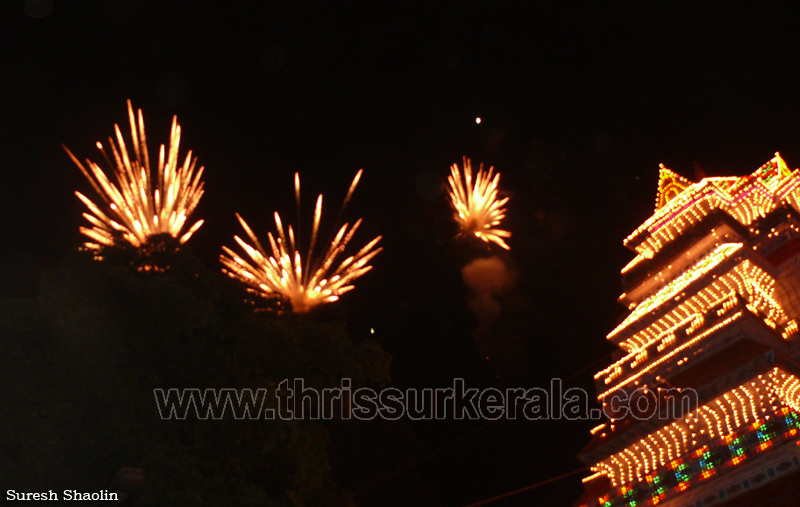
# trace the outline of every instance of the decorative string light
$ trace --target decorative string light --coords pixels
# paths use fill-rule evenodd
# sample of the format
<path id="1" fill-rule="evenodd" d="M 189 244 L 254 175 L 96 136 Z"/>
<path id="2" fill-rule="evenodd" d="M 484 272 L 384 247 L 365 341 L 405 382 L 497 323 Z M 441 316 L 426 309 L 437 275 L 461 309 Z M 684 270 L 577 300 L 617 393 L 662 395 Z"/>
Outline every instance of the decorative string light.
<path id="1" fill-rule="evenodd" d="M 653 215 L 623 241 L 626 246 L 635 245 L 636 252 L 647 258 L 651 258 L 670 242 L 715 210 L 726 212 L 744 226 L 748 226 L 759 217 L 764 217 L 780 204 L 787 203 L 800 210 L 798 206 L 800 198 L 800 171 L 791 172 L 777 152 L 775 157 L 752 174 L 741 178 L 733 177 L 717 177 L 707 178 L 687 186 L 688 181 L 682 178 L 680 184 L 664 183 L 664 175 L 675 174 L 662 166 L 659 197 L 664 202 Z M 665 184 L 670 190 L 663 200 L 661 189 Z"/>
<path id="2" fill-rule="evenodd" d="M 748 432 L 763 427 L 772 415 L 794 414 L 783 420 L 787 426 L 786 431 L 762 431 L 758 446 L 761 451 L 767 449 L 780 434 L 789 437 L 799 434 L 790 430 L 800 428 L 800 379 L 779 369 L 775 369 L 755 382 L 744 383 L 696 409 L 684 417 L 639 439 L 595 465 L 594 469 L 608 476 L 615 487 L 628 483 L 640 482 L 652 471 L 669 466 L 676 468 L 687 459 L 697 458 L 704 452 L 723 444 L 729 445 Z M 773 410 L 770 400 L 759 398 L 758 392 L 762 389 L 772 393 L 777 399 L 777 409 Z M 691 433 L 697 437 L 693 445 L 690 437 Z M 735 455 L 741 458 L 742 452 Z"/>
<path id="3" fill-rule="evenodd" d="M 791 239 L 800 239 L 800 225 L 791 211 L 783 222 L 773 211 L 789 207 L 800 213 L 800 170 L 791 171 L 777 152 L 774 158 L 748 176 L 707 178 L 694 183 L 661 166 L 655 213 L 623 242 L 637 254 L 623 269 L 623 276 L 654 258 L 690 231 L 706 235 L 663 262 L 665 266 L 622 294 L 618 300 L 630 308 L 630 314 L 607 336 L 626 353 L 595 375 L 601 404 L 607 408 L 610 394 L 623 389 L 629 394 L 651 385 L 662 385 L 681 367 L 707 355 L 743 328 L 745 315 L 775 331 L 775 337 L 793 341 L 800 332 L 800 295 L 789 288 L 800 276 L 786 260 L 776 263 L 770 255 Z M 751 458 L 788 442 L 800 443 L 800 378 L 777 367 L 722 393 L 662 427 L 639 425 L 635 433 L 626 424 L 603 423 L 590 431 L 607 455 L 600 454 L 586 483 L 606 477 L 614 488 L 585 504 L 589 507 L 656 505 L 718 475 L 723 470 L 750 462 Z M 710 231 L 694 227 L 710 215 L 724 213 L 746 228 L 744 234 L 728 223 L 712 224 Z"/>

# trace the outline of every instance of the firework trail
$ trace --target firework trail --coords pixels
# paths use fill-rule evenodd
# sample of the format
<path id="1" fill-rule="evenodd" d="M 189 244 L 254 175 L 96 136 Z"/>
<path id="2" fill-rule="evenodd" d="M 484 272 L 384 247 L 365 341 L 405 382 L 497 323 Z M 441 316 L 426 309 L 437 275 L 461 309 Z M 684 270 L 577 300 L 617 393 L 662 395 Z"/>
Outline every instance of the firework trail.
<path id="1" fill-rule="evenodd" d="M 142 247 L 152 235 L 165 234 L 178 238 L 181 244 L 185 243 L 202 224 L 203 220 L 196 221 L 186 232 L 181 235 L 187 220 L 196 207 L 203 194 L 202 167 L 196 170 L 196 160 L 189 151 L 182 166 L 179 166 L 178 155 L 181 130 L 177 122 L 177 117 L 173 117 L 168 151 L 162 143 L 159 153 L 158 165 L 154 175 L 151 169 L 142 113 L 139 108 L 136 118 L 130 100 L 127 101 L 134 157 L 130 157 L 119 126 L 115 123 L 116 142 L 110 136 L 108 140 L 113 159 L 113 163 L 102 144 L 98 141 L 97 146 L 112 169 L 116 184 L 109 179 L 99 165 L 87 159 L 88 169 L 64 146 L 69 156 L 89 181 L 101 200 L 98 205 L 79 192 L 75 192 L 77 196 L 88 208 L 91 213 L 82 213 L 93 227 L 81 227 L 80 232 L 92 240 L 85 243 L 85 247 L 98 253 L 105 247 L 115 246 L 125 242 L 137 248 Z"/>
<path id="2" fill-rule="evenodd" d="M 503 239 L 511 236 L 510 232 L 497 228 L 505 216 L 506 210 L 504 206 L 508 202 L 509 198 L 498 199 L 498 185 L 501 173 L 494 173 L 494 168 L 490 167 L 488 172 L 485 171 L 482 163 L 473 181 L 471 162 L 468 158 L 463 157 L 464 169 L 463 178 L 457 164 L 453 164 L 448 181 L 450 186 L 449 195 L 450 202 L 455 211 L 454 218 L 463 232 L 473 235 L 488 243 L 494 243 L 507 250 L 511 249 Z"/>
<path id="3" fill-rule="evenodd" d="M 266 251 L 243 218 L 236 215 L 252 245 L 237 236 L 233 237 L 251 260 L 245 260 L 230 249 L 223 246 L 224 253 L 220 258 L 227 275 L 246 284 L 252 292 L 266 298 L 280 297 L 289 301 L 294 312 L 304 313 L 319 305 L 336 301 L 340 295 L 353 289 L 352 282 L 373 268 L 368 264 L 383 248 L 375 248 L 382 236 L 376 237 L 354 255 L 346 258 L 337 264 L 337 260 L 352 239 L 362 220 L 357 220 L 351 227 L 347 222 L 342 226 L 320 256 L 314 251 L 317 245 L 323 198 L 320 194 L 317 199 L 309 245 L 304 257 L 300 247 L 296 242 L 294 230 L 290 224 L 285 231 L 279 213 L 274 213 L 277 235 L 268 232 L 270 254 Z M 346 207 L 363 171 L 359 170 L 350 186 L 342 207 Z M 300 196 L 300 176 L 295 172 L 295 195 L 299 208 Z"/>

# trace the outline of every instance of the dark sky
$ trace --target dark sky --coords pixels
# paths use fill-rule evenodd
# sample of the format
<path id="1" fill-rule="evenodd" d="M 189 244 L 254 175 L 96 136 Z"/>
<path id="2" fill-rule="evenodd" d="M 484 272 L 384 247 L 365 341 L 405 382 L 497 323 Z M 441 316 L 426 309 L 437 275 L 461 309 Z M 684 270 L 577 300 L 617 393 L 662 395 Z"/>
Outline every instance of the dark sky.
<path id="1" fill-rule="evenodd" d="M 366 171 L 346 218 L 365 217 L 361 240 L 383 233 L 385 250 L 353 291 L 325 313 L 346 320 L 356 338 L 374 327 L 378 341 L 395 356 L 393 375 L 397 385 L 442 386 L 460 375 L 477 384 L 546 386 L 550 378 L 582 372 L 569 383 L 590 388 L 592 365 L 611 351 L 603 338 L 619 317 L 619 270 L 631 257 L 620 241 L 653 211 L 659 162 L 692 179 L 700 167 L 707 175 L 748 174 L 780 151 L 791 168 L 800 165 L 799 37 L 792 12 L 762 4 L 685 2 L 592 3 L 544 2 L 375 2 L 371 4 L 229 1 L 202 8 L 188 1 L 45 2 L 2 2 L 0 88 L 0 221 L 5 238 L 0 257 L 0 295 L 33 295 L 42 270 L 58 264 L 68 250 L 79 245 L 82 206 L 72 192 L 92 190 L 59 146 L 64 143 L 81 158 L 98 158 L 93 144 L 111 134 L 114 122 L 126 123 L 125 99 L 143 109 L 152 150 L 166 138 L 173 113 L 183 127 L 182 149 L 192 149 L 206 169 L 206 194 L 196 214 L 207 221 L 192 241 L 193 250 L 208 266 L 215 267 L 221 246 L 239 232 L 234 211 L 265 235 L 274 209 L 293 217 L 292 173 L 300 171 L 307 205 L 317 192 L 324 192 L 332 215 L 357 169 Z M 528 485 L 579 467 L 574 457 L 588 439 L 589 422 L 501 423 L 485 429 L 421 464 L 455 506 Z M 502 171 L 501 185 L 510 199 L 507 226 L 513 233 L 505 262 L 519 273 L 516 287 L 504 300 L 504 313 L 484 336 L 467 308 L 460 267 L 489 251 L 457 237 L 442 190 L 448 167 L 464 155 Z M 580 482 L 575 477 L 496 505 L 567 505 L 580 494 Z M 477 426 L 444 423 L 418 426 L 420 436 L 432 450 Z"/>

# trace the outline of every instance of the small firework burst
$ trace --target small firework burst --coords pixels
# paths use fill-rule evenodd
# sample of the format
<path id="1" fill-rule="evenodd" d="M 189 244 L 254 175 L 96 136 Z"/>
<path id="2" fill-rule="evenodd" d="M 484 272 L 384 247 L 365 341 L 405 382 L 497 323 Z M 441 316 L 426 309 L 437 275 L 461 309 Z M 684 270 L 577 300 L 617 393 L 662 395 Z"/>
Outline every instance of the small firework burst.
<path id="1" fill-rule="evenodd" d="M 100 142 L 96 145 L 112 169 L 116 184 L 109 179 L 99 165 L 87 159 L 88 170 L 68 149 L 64 147 L 70 157 L 89 181 L 102 201 L 97 204 L 79 192 L 75 192 L 77 196 L 88 208 L 91 213 L 82 213 L 93 227 L 80 227 L 81 233 L 91 239 L 83 245 L 98 257 L 105 247 L 129 245 L 140 250 L 153 236 L 168 235 L 177 239 L 180 244 L 184 244 L 202 224 L 204 220 L 198 220 L 183 234 L 187 219 L 195 209 L 203 193 L 202 167 L 196 170 L 196 158 L 192 158 L 192 151 L 188 152 L 183 165 L 179 165 L 178 155 L 181 130 L 176 117 L 173 118 L 168 149 L 162 144 L 159 153 L 158 166 L 154 175 L 151 169 L 142 113 L 140 109 L 135 117 L 130 100 L 127 101 L 134 159 L 130 157 L 119 126 L 115 124 L 116 142 L 110 136 L 108 140 L 113 162 Z"/>
<path id="2" fill-rule="evenodd" d="M 505 216 L 506 210 L 504 206 L 509 201 L 508 197 L 498 199 L 498 185 L 500 177 L 500 172 L 495 174 L 492 166 L 486 173 L 482 162 L 473 182 L 471 162 L 468 158 L 463 157 L 464 169 L 463 178 L 457 164 L 453 164 L 448 181 L 450 186 L 449 197 L 451 204 L 455 211 L 454 217 L 459 226 L 464 233 L 471 234 L 488 243 L 494 243 L 506 250 L 510 249 L 503 239 L 511 236 L 510 232 L 497 228 Z"/>
<path id="3" fill-rule="evenodd" d="M 304 313 L 319 305 L 336 301 L 344 293 L 353 289 L 352 282 L 373 268 L 368 263 L 383 249 L 377 246 L 381 236 L 375 238 L 354 254 L 337 263 L 338 257 L 343 253 L 363 220 L 359 219 L 351 226 L 346 222 L 319 256 L 316 250 L 322 207 L 322 195 L 318 195 L 309 245 L 304 257 L 295 239 L 295 234 L 291 225 L 285 230 L 279 214 L 274 212 L 277 238 L 270 232 L 268 236 L 271 254 L 266 251 L 243 218 L 236 215 L 251 242 L 252 246 L 236 235 L 234 239 L 251 260 L 246 260 L 227 247 L 222 246 L 225 253 L 219 258 L 224 266 L 223 273 L 246 284 L 252 292 L 266 299 L 281 298 L 290 302 L 293 312 Z M 346 206 L 362 174 L 360 169 L 352 182 L 341 209 Z M 295 173 L 295 194 L 299 208 L 300 185 L 299 175 Z"/>

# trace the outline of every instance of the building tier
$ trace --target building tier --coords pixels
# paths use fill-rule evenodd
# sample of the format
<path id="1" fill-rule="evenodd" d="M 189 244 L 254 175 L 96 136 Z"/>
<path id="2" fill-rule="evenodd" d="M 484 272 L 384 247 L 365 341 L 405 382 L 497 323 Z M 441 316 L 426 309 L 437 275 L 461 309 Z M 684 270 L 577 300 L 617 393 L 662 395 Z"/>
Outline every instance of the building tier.
<path id="1" fill-rule="evenodd" d="M 631 312 L 606 337 L 619 347 L 612 363 L 594 376 L 599 400 L 607 420 L 592 430 L 592 440 L 580 455 L 593 473 L 584 479 L 587 493 L 577 505 L 592 507 L 648 505 L 691 506 L 719 504 L 800 469 L 800 334 L 798 328 L 800 297 L 800 170 L 790 171 L 779 155 L 748 176 L 706 178 L 693 183 L 662 166 L 655 213 L 623 241 L 637 255 L 622 271 L 624 293 L 618 298 Z"/>

